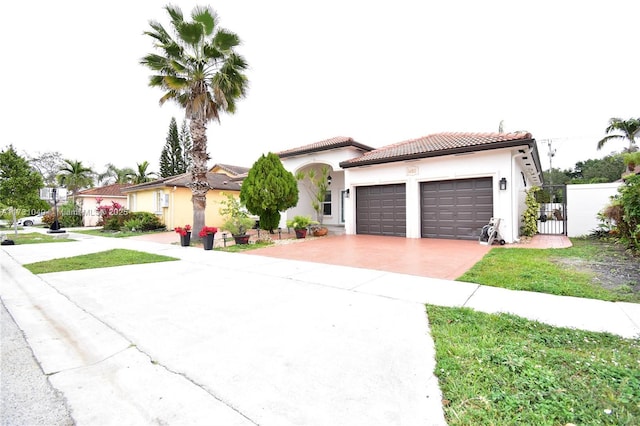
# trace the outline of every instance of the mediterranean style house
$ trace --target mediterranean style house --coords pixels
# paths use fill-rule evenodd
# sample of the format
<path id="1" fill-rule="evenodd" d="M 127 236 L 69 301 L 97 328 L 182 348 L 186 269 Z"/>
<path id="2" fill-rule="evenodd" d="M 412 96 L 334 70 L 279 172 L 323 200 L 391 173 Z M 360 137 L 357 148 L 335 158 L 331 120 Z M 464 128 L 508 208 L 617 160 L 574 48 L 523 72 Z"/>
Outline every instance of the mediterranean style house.
<path id="1" fill-rule="evenodd" d="M 277 153 L 286 169 L 293 173 L 325 167 L 329 168 L 330 188 L 325 198 L 324 213 L 324 224 L 344 226 L 346 234 L 367 234 L 419 238 L 478 239 L 482 228 L 493 218 L 500 218 L 500 235 L 508 243 L 518 240 L 526 192 L 531 186 L 542 184 L 542 169 L 535 140 L 530 133 L 439 133 L 390 145 L 376 149 L 355 141 L 349 137 L 336 137 Z M 314 214 L 309 196 L 300 187 L 300 198 L 297 206 L 284 213 L 283 222 L 289 217 Z"/>

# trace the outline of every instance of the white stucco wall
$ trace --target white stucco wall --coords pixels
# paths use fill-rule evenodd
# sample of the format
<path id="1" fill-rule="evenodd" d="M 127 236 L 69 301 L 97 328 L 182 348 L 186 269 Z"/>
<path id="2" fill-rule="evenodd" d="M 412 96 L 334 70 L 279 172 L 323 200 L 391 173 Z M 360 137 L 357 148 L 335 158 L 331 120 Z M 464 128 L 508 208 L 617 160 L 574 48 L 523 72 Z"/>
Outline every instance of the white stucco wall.
<path id="1" fill-rule="evenodd" d="M 282 158 L 281 161 L 285 169 L 295 174 L 299 171 L 311 168 L 318 170 L 325 166 L 330 167 L 331 184 L 329 188 L 332 198 L 332 214 L 324 216 L 323 223 L 327 225 L 339 225 L 343 224 L 341 216 L 342 202 L 342 192 L 345 188 L 345 174 L 343 170 L 339 165 L 340 162 L 349 159 L 362 155 L 362 151 L 351 147 L 345 147 L 331 150 L 323 151 L 291 157 Z M 297 215 L 310 215 L 316 221 L 316 214 L 311 205 L 311 199 L 310 195 L 304 186 L 299 183 L 299 200 L 297 206 L 288 210 L 281 215 L 280 227 L 286 227 L 286 220 Z"/>
<path id="2" fill-rule="evenodd" d="M 519 157 L 518 148 L 507 148 L 460 155 L 454 155 L 402 162 L 351 168 L 345 169 L 345 187 L 349 189 L 351 196 L 346 200 L 345 213 L 346 211 L 345 230 L 347 234 L 355 234 L 355 187 L 362 186 L 405 183 L 407 196 L 406 207 L 406 233 L 408 238 L 421 238 L 420 195 L 420 182 L 489 177 L 493 178 L 494 210 L 494 217 L 501 219 L 500 234 L 508 243 L 517 240 L 519 233 L 520 218 L 524 204 L 524 192 L 532 185 L 528 178 L 526 187 L 522 175 L 522 161 Z M 499 191 L 499 182 L 502 177 L 507 178 L 507 191 Z"/>
<path id="3" fill-rule="evenodd" d="M 622 185 L 621 181 L 611 183 L 594 184 L 576 185 L 567 185 L 567 233 L 569 237 L 574 237 L 587 235 L 597 228 L 599 223 L 597 215 L 602 209 L 610 203 L 610 197 L 615 196 L 618 192 L 618 188 Z"/>

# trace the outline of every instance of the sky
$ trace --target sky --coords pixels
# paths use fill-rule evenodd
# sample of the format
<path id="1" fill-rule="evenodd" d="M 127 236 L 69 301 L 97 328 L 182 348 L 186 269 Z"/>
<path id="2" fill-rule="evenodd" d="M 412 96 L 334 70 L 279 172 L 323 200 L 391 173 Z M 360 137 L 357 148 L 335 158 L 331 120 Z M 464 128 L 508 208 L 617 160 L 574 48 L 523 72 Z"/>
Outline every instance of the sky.
<path id="1" fill-rule="evenodd" d="M 237 0 L 202 2 L 175 0 L 187 17 L 195 5 L 211 5 L 219 14 L 222 26 L 238 34 L 243 43 L 239 50 L 249 64 L 247 97 L 238 102 L 235 115 L 222 115 L 220 123 L 209 123 L 207 134 L 210 165 L 219 163 L 250 167 L 263 153 L 276 152 L 343 135 L 375 148 L 440 132 L 497 132 L 501 121 L 505 131 L 529 131 L 537 141 L 543 168 L 549 169 L 549 140 L 554 151 L 553 168 L 571 168 L 578 161 L 601 157 L 624 148 L 626 143 L 612 142 L 599 151 L 595 150 L 611 117 L 629 118 L 640 116 L 638 89 L 637 28 L 633 21 L 640 13 L 638 0 L 586 1 L 504 1 L 486 0 L 430 1 L 326 0 L 321 2 Z M 181 124 L 185 113 L 173 104 L 158 105 L 163 91 L 148 86 L 149 70 L 138 63 L 143 56 L 154 51 L 151 38 L 142 34 L 153 19 L 170 28 L 163 2 L 115 0 L 108 2 L 34 0 L 4 3 L 0 37 L 3 41 L 1 79 L 0 149 L 12 144 L 20 153 L 32 156 L 55 150 L 102 173 L 109 162 L 122 169 L 147 161 L 156 172 L 172 116 Z"/>

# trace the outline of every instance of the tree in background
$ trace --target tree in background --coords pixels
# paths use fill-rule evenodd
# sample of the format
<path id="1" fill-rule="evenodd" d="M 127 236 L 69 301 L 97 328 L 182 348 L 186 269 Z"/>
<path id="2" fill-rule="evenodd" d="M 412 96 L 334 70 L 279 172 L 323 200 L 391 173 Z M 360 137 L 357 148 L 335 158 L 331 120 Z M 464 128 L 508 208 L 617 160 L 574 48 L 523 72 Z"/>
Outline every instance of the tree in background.
<path id="1" fill-rule="evenodd" d="M 187 119 L 189 120 L 192 145 L 190 157 L 193 161 L 190 188 L 192 192 L 193 214 L 193 227 L 200 230 L 205 224 L 206 194 L 210 188 L 207 178 L 207 123 L 211 121 L 220 121 L 221 112 L 234 113 L 236 108 L 236 101 L 245 95 L 248 83 L 247 77 L 244 72 L 248 66 L 243 57 L 234 51 L 240 44 L 240 39 L 236 34 L 220 27 L 218 17 L 213 8 L 198 6 L 192 10 L 191 21 L 185 21 L 181 10 L 178 6 L 168 5 L 164 7 L 168 13 L 175 38 L 157 21 L 149 21 L 151 30 L 144 33 L 154 39 L 154 46 L 160 54 L 152 53 L 142 58 L 141 64 L 151 69 L 155 74 L 150 77 L 149 85 L 163 89 L 165 93 L 160 100 L 161 105 L 170 99 L 185 109 Z"/>
<path id="2" fill-rule="evenodd" d="M 638 149 L 636 145 L 636 138 L 640 136 L 640 118 L 631 118 L 628 120 L 623 120 L 619 118 L 611 118 L 609 121 L 609 126 L 604 130 L 608 135 L 599 141 L 597 145 L 599 151 L 608 141 L 615 140 L 619 140 L 628 141 L 629 145 L 625 150 L 628 152 L 632 152 Z"/>
<path id="3" fill-rule="evenodd" d="M 66 188 L 72 195 L 72 199 L 75 203 L 75 196 L 79 190 L 93 186 L 95 173 L 92 169 L 84 166 L 81 161 L 79 161 L 64 159 L 63 164 L 58 173 L 57 178 L 58 184 Z"/>
<path id="4" fill-rule="evenodd" d="M 37 155 L 33 157 L 28 157 L 28 160 L 31 166 L 37 170 L 42 175 L 45 186 L 51 187 L 55 187 L 57 183 L 56 179 L 60 169 L 64 166 L 64 162 L 60 153 L 58 152 L 47 152 L 43 153 L 37 153 Z"/>
<path id="5" fill-rule="evenodd" d="M 612 154 L 599 159 L 592 159 L 576 162 L 574 168 L 562 170 L 555 168 L 550 171 L 548 170 L 543 172 L 544 179 L 545 183 L 552 182 L 559 185 L 566 184 L 580 184 L 603 183 L 613 182 L 620 179 L 625 168 L 622 154 Z"/>
<path id="6" fill-rule="evenodd" d="M 8 212 L 14 221 L 18 217 L 27 216 L 36 211 L 48 210 L 50 206 L 47 202 L 39 198 L 39 189 L 44 188 L 44 183 L 41 174 L 31 168 L 28 161 L 24 158 L 18 155 L 11 144 L 6 149 L 0 152 L 0 203 L 2 206 L 11 207 L 11 212 L 3 211 L 3 217 Z"/>
<path id="7" fill-rule="evenodd" d="M 131 168 L 119 168 L 111 163 L 106 164 L 106 170 L 102 173 L 97 175 L 97 180 L 99 185 L 119 184 L 123 184 L 132 183 L 133 176 L 135 175 L 135 171 Z"/>
<path id="8" fill-rule="evenodd" d="M 137 163 L 137 171 L 131 177 L 132 183 L 137 184 L 148 182 L 154 180 L 157 176 L 157 173 L 148 171 L 149 165 L 148 161 L 144 161 L 141 163 Z"/>
<path id="9" fill-rule="evenodd" d="M 190 155 L 192 146 L 191 134 L 190 136 L 188 125 L 186 120 L 183 120 L 182 123 L 179 136 L 180 144 L 182 148 L 183 156 L 183 161 L 185 165 L 185 171 L 190 171 L 192 167 L 193 162 Z"/>
<path id="10" fill-rule="evenodd" d="M 186 165 L 184 161 L 184 156 L 177 125 L 175 118 L 172 117 L 169 128 L 165 144 L 162 150 L 160 158 L 160 176 L 164 178 L 165 177 L 175 176 L 186 172 Z"/>
<path id="11" fill-rule="evenodd" d="M 575 166 L 572 178 L 571 183 L 602 183 L 613 182 L 620 179 L 625 168 L 622 154 L 612 154 L 599 159 L 591 159 L 577 162 Z"/>
<path id="12" fill-rule="evenodd" d="M 298 188 L 296 179 L 293 174 L 284 168 L 278 156 L 272 152 L 267 155 L 263 155 L 253 164 L 241 186 L 240 199 L 251 213 L 260 216 L 260 228 L 273 232 L 278 225 L 281 217 L 280 212 L 297 205 L 298 201 Z"/>

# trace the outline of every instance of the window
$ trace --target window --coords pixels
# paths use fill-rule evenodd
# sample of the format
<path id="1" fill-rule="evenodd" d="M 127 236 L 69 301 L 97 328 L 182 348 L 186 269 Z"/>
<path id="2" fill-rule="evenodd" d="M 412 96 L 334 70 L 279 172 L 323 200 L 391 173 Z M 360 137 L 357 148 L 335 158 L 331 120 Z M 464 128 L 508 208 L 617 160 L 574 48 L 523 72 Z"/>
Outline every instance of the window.
<path id="1" fill-rule="evenodd" d="M 325 215 L 329 216 L 332 214 L 331 195 L 331 191 L 326 191 L 323 206 L 323 215 Z"/>

